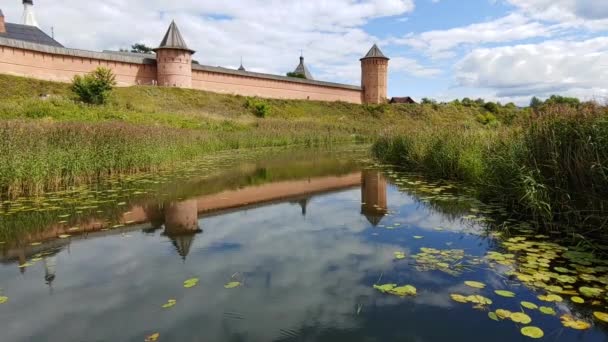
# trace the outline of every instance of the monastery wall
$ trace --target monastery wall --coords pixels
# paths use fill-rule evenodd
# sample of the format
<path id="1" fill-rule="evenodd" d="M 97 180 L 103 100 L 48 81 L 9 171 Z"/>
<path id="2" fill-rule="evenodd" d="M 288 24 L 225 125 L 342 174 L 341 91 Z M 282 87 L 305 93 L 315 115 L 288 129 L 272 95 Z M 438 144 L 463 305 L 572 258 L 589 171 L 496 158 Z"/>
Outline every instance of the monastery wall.
<path id="1" fill-rule="evenodd" d="M 61 82 L 71 82 L 75 75 L 83 75 L 92 71 L 101 66 L 112 69 L 116 76 L 118 86 L 151 85 L 158 81 L 157 63 L 154 56 L 150 57 L 124 55 L 113 53 L 103 53 L 55 47 L 2 38 L 0 38 L 0 74 L 5 74 Z M 317 81 L 289 78 L 282 76 L 264 74 L 193 64 L 191 88 L 212 92 L 282 99 L 304 99 L 324 101 L 341 101 L 361 104 L 362 98 L 361 87 Z"/>

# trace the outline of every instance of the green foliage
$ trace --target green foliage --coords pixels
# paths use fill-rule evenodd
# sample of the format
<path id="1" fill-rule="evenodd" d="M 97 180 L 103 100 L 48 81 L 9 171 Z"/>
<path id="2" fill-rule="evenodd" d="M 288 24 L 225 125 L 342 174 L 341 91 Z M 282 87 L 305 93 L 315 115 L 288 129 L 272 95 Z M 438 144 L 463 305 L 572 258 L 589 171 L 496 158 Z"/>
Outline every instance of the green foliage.
<path id="1" fill-rule="evenodd" d="M 254 115 L 259 118 L 264 118 L 269 114 L 271 109 L 270 105 L 266 102 L 260 99 L 256 98 L 248 98 L 245 107 L 251 110 Z"/>
<path id="2" fill-rule="evenodd" d="M 567 97 L 556 95 L 552 95 L 550 98 L 545 101 L 545 105 L 565 105 L 570 106 L 575 108 L 579 106 L 581 102 L 580 101 L 579 99 L 572 97 Z"/>
<path id="3" fill-rule="evenodd" d="M 304 74 L 292 72 L 285 73 L 287 77 L 292 77 L 297 78 L 306 79 L 306 76 Z"/>
<path id="4" fill-rule="evenodd" d="M 543 103 L 543 101 L 538 98 L 535 95 L 531 100 L 529 105 L 530 107 L 535 109 L 541 107 Z"/>
<path id="5" fill-rule="evenodd" d="M 483 106 L 487 111 L 493 114 L 498 114 L 500 108 L 499 104 L 492 102 L 486 102 Z"/>
<path id="6" fill-rule="evenodd" d="M 72 84 L 72 91 L 78 96 L 81 101 L 85 103 L 98 105 L 106 103 L 113 88 L 116 84 L 116 79 L 111 69 L 103 67 L 99 67 L 91 73 L 83 76 L 77 75 L 74 78 Z"/>
<path id="7" fill-rule="evenodd" d="M 481 123 L 481 124 L 486 125 L 496 126 L 498 123 L 496 116 L 491 113 L 486 113 L 484 114 L 479 114 L 476 116 L 476 120 Z"/>
<path id="8" fill-rule="evenodd" d="M 154 54 L 154 53 L 153 49 L 149 47 L 142 43 L 136 43 L 131 46 L 131 52 L 136 53 L 150 54 Z"/>
<path id="9" fill-rule="evenodd" d="M 568 229 L 577 228 L 581 232 L 596 231 L 608 217 L 608 147 L 608 109 L 589 104 L 582 105 L 577 109 L 567 106 L 543 106 L 538 118 L 525 125 L 493 130 L 449 130 L 438 128 L 412 131 L 379 139 L 372 148 L 375 155 L 385 161 L 401 165 L 410 169 L 422 171 L 432 176 L 462 180 L 474 185 L 483 200 L 502 202 L 524 214 L 531 215 L 541 223 L 554 228 L 557 221 Z"/>

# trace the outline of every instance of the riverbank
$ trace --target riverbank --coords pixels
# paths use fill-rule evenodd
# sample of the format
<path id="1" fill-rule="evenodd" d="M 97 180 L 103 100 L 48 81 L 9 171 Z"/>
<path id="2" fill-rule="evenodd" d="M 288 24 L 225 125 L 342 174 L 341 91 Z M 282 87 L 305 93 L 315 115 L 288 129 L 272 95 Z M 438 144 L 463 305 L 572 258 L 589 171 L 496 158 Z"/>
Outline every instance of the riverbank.
<path id="1" fill-rule="evenodd" d="M 533 218 L 545 227 L 567 232 L 588 234 L 605 233 L 608 223 L 608 128 L 608 109 L 587 103 L 576 108 L 569 106 L 549 106 L 538 109 L 532 118 L 520 124 L 492 129 L 470 129 L 454 131 L 433 127 L 424 130 L 410 131 L 384 136 L 372 146 L 374 155 L 385 162 L 421 172 L 434 177 L 460 180 L 474 187 L 484 202 L 498 202 L 507 206 L 513 211 Z"/>
<path id="2" fill-rule="evenodd" d="M 329 146 L 358 143 L 372 143 L 378 135 L 415 127 L 480 126 L 478 119 L 479 109 L 466 107 L 445 109 L 427 105 L 388 105 L 364 106 L 337 102 L 333 103 L 289 100 L 264 100 L 183 89 L 152 87 L 117 88 L 113 92 L 108 104 L 99 106 L 86 105 L 75 100 L 68 84 L 50 82 L 0 75 L 0 192 L 11 197 L 32 194 L 95 181 L 111 175 L 128 174 L 171 167 L 175 163 L 202 155 L 223 150 L 277 146 Z M 265 108 L 261 112 L 258 104 Z"/>

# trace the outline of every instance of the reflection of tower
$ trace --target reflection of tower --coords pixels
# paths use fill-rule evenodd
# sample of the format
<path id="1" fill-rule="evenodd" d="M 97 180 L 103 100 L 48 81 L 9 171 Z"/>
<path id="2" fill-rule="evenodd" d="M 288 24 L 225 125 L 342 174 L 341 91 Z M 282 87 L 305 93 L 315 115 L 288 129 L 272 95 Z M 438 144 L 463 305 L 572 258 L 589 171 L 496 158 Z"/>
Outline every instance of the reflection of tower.
<path id="1" fill-rule="evenodd" d="M 165 206 L 164 215 L 165 213 L 165 229 L 164 234 L 170 238 L 180 256 L 185 260 L 190 251 L 191 246 L 194 240 L 194 236 L 203 231 L 199 229 L 198 218 L 198 211 L 197 200 L 193 199 L 177 203 L 172 203 Z"/>
<path id="2" fill-rule="evenodd" d="M 298 202 L 301 207 L 301 210 L 302 216 L 306 216 L 307 212 L 307 206 L 309 202 L 309 200 L 310 199 L 306 198 L 299 201 Z"/>
<path id="3" fill-rule="evenodd" d="M 387 181 L 380 171 L 372 170 L 364 170 L 362 173 L 361 190 L 362 200 L 361 213 L 366 216 L 366 217 L 372 225 L 377 226 L 388 211 L 387 200 Z"/>
<path id="4" fill-rule="evenodd" d="M 52 283 L 54 280 L 56 276 L 57 257 L 56 255 L 52 255 L 44 258 L 45 278 L 46 284 L 50 287 L 52 287 Z"/>

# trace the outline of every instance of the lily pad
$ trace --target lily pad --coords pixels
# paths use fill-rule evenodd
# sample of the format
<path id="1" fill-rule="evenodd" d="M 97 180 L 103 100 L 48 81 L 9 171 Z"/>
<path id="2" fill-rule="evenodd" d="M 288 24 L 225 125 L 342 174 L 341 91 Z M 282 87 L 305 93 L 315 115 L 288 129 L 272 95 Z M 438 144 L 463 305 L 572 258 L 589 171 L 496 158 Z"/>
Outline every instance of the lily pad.
<path id="1" fill-rule="evenodd" d="M 551 307 L 541 306 L 539 309 L 540 312 L 547 315 L 556 315 L 556 314 L 555 310 Z"/>
<path id="2" fill-rule="evenodd" d="M 521 330 L 521 334 L 528 337 L 536 339 L 544 337 L 544 333 L 540 328 L 531 326 L 526 326 L 528 327 L 523 327 Z"/>
<path id="3" fill-rule="evenodd" d="M 573 297 L 571 297 L 571 301 L 575 303 L 582 304 L 586 301 L 583 298 L 576 296 Z"/>
<path id="4" fill-rule="evenodd" d="M 523 301 L 520 303 L 522 307 L 532 310 L 538 309 L 538 306 L 531 302 Z"/>
<path id="5" fill-rule="evenodd" d="M 458 294 L 450 294 L 450 296 L 452 299 L 453 300 L 460 303 L 466 303 L 468 302 L 465 296 Z"/>
<path id="6" fill-rule="evenodd" d="M 549 294 L 547 295 L 539 295 L 538 298 L 539 299 L 543 301 L 550 302 L 562 302 L 563 300 L 563 298 L 561 296 L 553 294 Z"/>
<path id="7" fill-rule="evenodd" d="M 8 301 L 8 297 L 4 296 L 0 296 L 0 304 L 3 304 L 7 302 Z"/>
<path id="8" fill-rule="evenodd" d="M 603 312 L 599 312 L 595 311 L 597 312 L 593 312 L 594 317 L 601 321 L 606 322 L 608 323 L 608 314 Z"/>
<path id="9" fill-rule="evenodd" d="M 58 236 L 60 239 L 66 239 L 72 236 L 68 234 L 62 234 Z"/>
<path id="10" fill-rule="evenodd" d="M 388 291 L 388 293 L 396 295 L 403 297 L 408 296 L 414 296 L 417 294 L 417 290 L 414 286 L 408 285 L 407 285 L 400 287 L 396 287 Z"/>
<path id="11" fill-rule="evenodd" d="M 579 290 L 580 293 L 585 296 L 591 298 L 600 296 L 602 294 L 603 290 L 598 288 L 586 287 L 580 287 Z"/>
<path id="12" fill-rule="evenodd" d="M 197 285 L 199 281 L 199 279 L 197 278 L 191 278 L 187 280 L 183 282 L 183 284 L 185 288 L 191 288 Z"/>
<path id="13" fill-rule="evenodd" d="M 160 334 L 159 333 L 155 333 L 146 337 L 144 341 L 147 342 L 155 342 L 159 340 Z"/>
<path id="14" fill-rule="evenodd" d="M 497 309 L 499 310 L 496 310 L 496 313 L 499 318 L 504 319 L 510 318 L 510 317 L 512 314 L 512 312 L 508 310 L 501 309 Z"/>
<path id="15" fill-rule="evenodd" d="M 499 321 L 499 319 L 496 313 L 494 312 L 489 312 L 488 315 L 489 318 L 495 321 Z"/>
<path id="16" fill-rule="evenodd" d="M 373 288 L 379 291 L 384 293 L 388 293 L 391 290 L 397 286 L 397 284 L 385 284 L 383 285 L 373 285 Z"/>
<path id="17" fill-rule="evenodd" d="M 162 308 L 170 308 L 176 305 L 177 301 L 174 299 L 169 299 L 166 303 L 162 305 Z"/>
<path id="18" fill-rule="evenodd" d="M 585 321 L 579 320 L 578 320 L 572 316 L 568 315 L 563 315 L 559 318 L 564 326 L 567 327 L 578 330 L 585 330 L 590 328 L 591 324 Z"/>
<path id="19" fill-rule="evenodd" d="M 486 287 L 487 286 L 483 283 L 475 281 L 466 281 L 464 282 L 467 286 L 479 289 L 482 289 Z"/>
<path id="20" fill-rule="evenodd" d="M 510 319 L 514 322 L 518 323 L 527 324 L 531 323 L 532 319 L 527 314 L 519 312 L 517 312 L 511 314 Z"/>
<path id="21" fill-rule="evenodd" d="M 394 252 L 395 259 L 400 260 L 407 258 L 406 257 L 406 256 L 404 252 Z"/>
<path id="22" fill-rule="evenodd" d="M 510 298 L 515 297 L 516 294 L 514 292 L 503 290 L 495 290 L 495 293 L 500 296 Z"/>
<path id="23" fill-rule="evenodd" d="M 231 282 L 230 282 L 225 285 L 224 284 L 224 288 L 229 289 L 231 289 L 239 287 L 243 284 L 242 283 L 237 281 L 233 281 Z"/>

